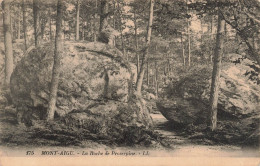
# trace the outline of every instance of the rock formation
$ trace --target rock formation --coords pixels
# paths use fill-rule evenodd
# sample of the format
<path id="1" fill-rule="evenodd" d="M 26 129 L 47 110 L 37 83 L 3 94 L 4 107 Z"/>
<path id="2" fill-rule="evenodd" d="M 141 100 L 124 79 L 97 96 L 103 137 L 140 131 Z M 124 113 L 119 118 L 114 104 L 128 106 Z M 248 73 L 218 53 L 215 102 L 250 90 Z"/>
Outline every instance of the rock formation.
<path id="1" fill-rule="evenodd" d="M 121 135 L 130 129 L 127 127 L 148 128 L 152 126 L 152 121 L 143 99 L 134 96 L 132 86 L 136 80 L 136 70 L 135 66 L 127 62 L 120 51 L 113 47 L 106 44 L 98 43 L 65 42 L 64 52 L 62 60 L 62 67 L 58 92 L 55 117 L 67 125 L 86 129 L 96 134 L 101 134 L 109 136 Z M 47 44 L 31 50 L 17 65 L 11 77 L 11 93 L 13 102 L 17 109 L 19 122 L 24 123 L 28 126 L 33 125 L 39 120 L 44 119 L 49 98 L 49 88 L 51 79 L 53 62 L 53 44 Z"/>

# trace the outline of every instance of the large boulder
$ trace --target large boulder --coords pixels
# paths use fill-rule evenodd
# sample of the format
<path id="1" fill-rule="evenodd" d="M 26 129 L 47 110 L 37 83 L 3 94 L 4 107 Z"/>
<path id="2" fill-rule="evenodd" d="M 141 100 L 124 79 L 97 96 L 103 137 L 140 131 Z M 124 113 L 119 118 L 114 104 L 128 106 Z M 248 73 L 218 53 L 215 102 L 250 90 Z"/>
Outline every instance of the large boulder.
<path id="1" fill-rule="evenodd" d="M 257 113 L 260 111 L 260 90 L 259 83 L 260 77 L 258 74 L 259 66 L 255 64 L 251 61 L 245 58 L 242 62 L 237 64 L 228 62 L 222 65 L 220 80 L 220 88 L 219 93 L 218 106 L 219 110 L 223 112 L 237 117 Z M 172 83 L 167 89 L 168 99 L 173 101 L 172 102 L 166 101 L 168 100 L 158 102 L 158 106 L 162 109 L 164 104 L 166 108 L 170 107 L 175 108 L 180 116 L 178 121 L 184 121 L 187 122 L 186 116 L 182 120 L 181 115 L 187 115 L 192 119 L 190 122 L 194 121 L 196 117 L 195 114 L 201 114 L 201 111 L 207 111 L 209 100 L 211 80 L 211 76 L 212 70 L 207 66 L 205 66 L 192 70 L 186 74 L 185 74 L 178 80 Z M 202 118 L 199 115 L 198 118 Z M 168 119 L 171 117 L 167 117 Z"/>
<path id="2" fill-rule="evenodd" d="M 143 116 L 140 115 L 136 118 L 145 126 L 151 126 L 152 122 L 148 112 L 145 106 L 140 107 L 140 103 L 146 103 L 139 99 L 129 105 L 130 96 L 132 93 L 132 85 L 136 80 L 136 71 L 135 67 L 124 59 L 121 52 L 115 48 L 105 44 L 99 43 L 91 43 L 65 42 L 64 47 L 64 51 L 62 57 L 62 65 L 58 90 L 55 117 L 62 117 L 66 119 L 75 119 L 69 124 L 75 124 L 84 120 L 85 127 L 94 120 L 96 124 L 104 124 L 109 123 L 111 118 L 120 117 L 117 121 L 126 121 L 125 118 L 129 118 L 135 121 L 134 112 L 140 112 Z M 46 110 L 48 105 L 49 95 L 49 89 L 52 75 L 53 57 L 54 49 L 52 43 L 31 49 L 28 53 L 17 65 L 11 77 L 11 93 L 14 105 L 16 106 L 18 113 L 18 121 L 23 122 L 28 125 L 33 125 L 35 120 L 44 119 L 46 115 Z M 137 107 L 134 109 L 126 109 L 124 114 L 129 114 L 129 117 L 121 117 L 123 112 L 121 107 Z M 81 112 L 79 117 L 75 112 Z"/>
<path id="3" fill-rule="evenodd" d="M 241 59 L 238 61 L 234 61 L 237 63 L 226 62 L 222 64 L 218 104 L 218 124 L 220 133 L 228 138 L 234 137 L 236 140 L 242 140 L 251 135 L 257 130 L 257 126 L 259 126 L 260 104 L 260 90 L 259 83 L 260 77 L 258 73 L 259 71 L 259 66 L 248 59 Z M 194 131 L 194 126 L 199 130 L 207 129 L 210 120 L 209 101 L 212 69 L 208 66 L 196 66 L 195 68 L 191 68 L 188 72 L 182 75 L 179 79 L 172 82 L 173 83 L 166 88 L 166 97 L 158 102 L 157 103 L 157 107 L 166 118 L 176 124 L 188 127 Z"/>

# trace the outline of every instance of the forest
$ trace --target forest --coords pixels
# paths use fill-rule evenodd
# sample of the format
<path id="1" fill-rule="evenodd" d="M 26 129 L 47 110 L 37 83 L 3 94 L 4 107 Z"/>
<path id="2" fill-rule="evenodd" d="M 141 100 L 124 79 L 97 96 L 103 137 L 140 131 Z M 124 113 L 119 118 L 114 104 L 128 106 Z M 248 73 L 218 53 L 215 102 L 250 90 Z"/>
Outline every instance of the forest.
<path id="1" fill-rule="evenodd" d="M 212 147 L 218 150 L 219 146 L 231 150 L 230 146 L 243 152 L 244 148 L 259 149 L 260 87 L 260 51 L 259 47 L 260 17 L 260 1 L 256 0 L 54 0 L 2 0 L 0 18 L 0 147 L 78 147 L 85 148 L 120 147 L 176 150 L 186 146 Z"/>

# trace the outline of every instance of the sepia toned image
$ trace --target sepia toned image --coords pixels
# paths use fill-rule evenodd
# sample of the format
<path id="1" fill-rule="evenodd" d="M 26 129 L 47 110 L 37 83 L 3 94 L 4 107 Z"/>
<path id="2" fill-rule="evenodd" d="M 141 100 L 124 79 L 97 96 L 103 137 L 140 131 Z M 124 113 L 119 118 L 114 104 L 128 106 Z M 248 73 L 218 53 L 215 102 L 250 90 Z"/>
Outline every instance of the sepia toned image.
<path id="1" fill-rule="evenodd" d="M 94 165 L 146 165 L 182 165 L 186 162 L 195 165 L 224 164 L 239 165 L 260 165 L 259 135 L 260 101 L 260 40 L 260 0 L 254 0 L 1 0 L 0 21 L 0 166 L 13 165 L 62 165 L 84 165 L 86 160 Z M 31 162 L 25 164 L 24 159 Z"/>

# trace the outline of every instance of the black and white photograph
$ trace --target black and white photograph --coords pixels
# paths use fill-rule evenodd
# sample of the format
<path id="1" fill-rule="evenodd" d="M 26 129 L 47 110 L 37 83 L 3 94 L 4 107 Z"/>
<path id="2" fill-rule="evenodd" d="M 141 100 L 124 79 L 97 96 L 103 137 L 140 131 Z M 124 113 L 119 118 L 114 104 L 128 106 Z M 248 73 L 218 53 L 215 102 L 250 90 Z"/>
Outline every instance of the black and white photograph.
<path id="1" fill-rule="evenodd" d="M 64 161 L 63 166 L 72 165 L 79 165 L 65 158 L 100 158 L 115 162 L 117 158 L 133 159 L 131 163 L 121 165 L 145 165 L 141 158 L 151 160 L 149 165 L 168 165 L 167 160 L 180 157 L 184 163 L 186 159 L 199 157 L 210 158 L 233 158 L 236 166 L 260 165 L 260 159 L 260 46 L 260 0 L 0 0 L 0 162 L 0 166 L 19 165 L 23 163 L 10 164 L 1 157 L 47 158 L 54 160 L 46 165 L 54 166 L 56 157 L 63 157 Z M 212 162 L 204 159 L 205 165 L 226 164 L 223 160 L 217 159 Z M 248 158 L 253 160 L 238 162 L 242 158 Z M 156 157 L 168 157 L 157 162 Z M 204 161 L 198 160 L 196 166 Z M 104 161 L 103 166 L 110 165 Z"/>

